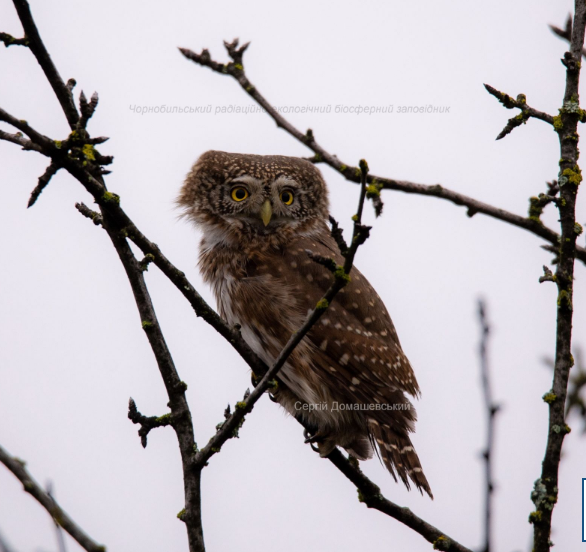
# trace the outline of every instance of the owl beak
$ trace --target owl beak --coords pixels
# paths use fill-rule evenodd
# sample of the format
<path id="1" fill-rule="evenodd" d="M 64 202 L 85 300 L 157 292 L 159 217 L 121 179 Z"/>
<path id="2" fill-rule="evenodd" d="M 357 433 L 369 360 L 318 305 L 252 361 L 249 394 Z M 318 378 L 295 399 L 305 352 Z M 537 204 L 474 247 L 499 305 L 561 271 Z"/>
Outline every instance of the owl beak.
<path id="1" fill-rule="evenodd" d="M 266 227 L 269 223 L 272 217 L 272 207 L 270 202 L 267 198 L 261 207 L 260 212 L 260 217 L 265 225 Z"/>

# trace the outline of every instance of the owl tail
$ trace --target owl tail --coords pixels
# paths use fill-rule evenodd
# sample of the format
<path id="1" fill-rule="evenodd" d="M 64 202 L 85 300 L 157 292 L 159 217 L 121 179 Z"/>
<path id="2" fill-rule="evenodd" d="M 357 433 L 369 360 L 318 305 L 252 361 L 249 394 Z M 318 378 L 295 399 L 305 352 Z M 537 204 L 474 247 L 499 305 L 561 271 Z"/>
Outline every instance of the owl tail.
<path id="1" fill-rule="evenodd" d="M 410 489 L 409 478 L 423 495 L 424 490 L 433 500 L 433 496 L 429 484 L 424 474 L 418 457 L 408 435 L 403 436 L 399 435 L 391 429 L 371 419 L 368 426 L 372 436 L 373 443 L 376 443 L 380 457 L 388 470 L 397 482 L 397 474 L 407 488 Z"/>

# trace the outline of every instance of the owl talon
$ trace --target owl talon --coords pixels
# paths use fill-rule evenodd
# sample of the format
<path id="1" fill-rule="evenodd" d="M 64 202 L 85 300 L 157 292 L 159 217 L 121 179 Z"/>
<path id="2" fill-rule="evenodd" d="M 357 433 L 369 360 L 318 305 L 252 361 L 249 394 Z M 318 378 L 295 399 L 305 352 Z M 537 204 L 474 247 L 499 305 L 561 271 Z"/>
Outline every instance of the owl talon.
<path id="1" fill-rule="evenodd" d="M 304 431 L 305 443 L 306 444 L 322 443 L 326 440 L 327 436 L 326 434 L 319 430 L 314 433 L 312 433 L 307 430 Z"/>
<path id="2" fill-rule="evenodd" d="M 305 441 L 303 442 L 306 444 L 310 444 L 311 447 L 314 452 L 319 452 L 319 448 L 313 444 L 315 442 L 314 439 L 322 439 L 317 434 L 313 435 L 306 429 L 304 432 Z"/>

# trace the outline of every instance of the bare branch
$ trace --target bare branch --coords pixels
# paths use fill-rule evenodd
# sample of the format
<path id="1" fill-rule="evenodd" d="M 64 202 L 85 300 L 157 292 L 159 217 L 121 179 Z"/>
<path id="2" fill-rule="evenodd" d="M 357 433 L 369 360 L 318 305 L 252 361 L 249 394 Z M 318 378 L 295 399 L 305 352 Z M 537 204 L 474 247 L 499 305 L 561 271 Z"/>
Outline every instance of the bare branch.
<path id="1" fill-rule="evenodd" d="M 544 239 L 557 247 L 560 237 L 556 232 L 546 227 L 539 221 L 517 215 L 438 185 L 425 185 L 368 174 L 367 196 L 374 201 L 375 209 L 380 208 L 375 198 L 380 198 L 380 191 L 386 189 L 440 198 L 455 204 L 467 207 L 468 217 L 480 213 L 526 230 Z M 345 164 L 318 144 L 312 132 L 302 133 L 284 118 L 260 93 L 247 77 L 242 62 L 242 56 L 238 63 L 232 62 L 225 64 L 218 63 L 211 59 L 209 51 L 204 49 L 200 55 L 186 48 L 179 48 L 180 52 L 188 59 L 217 73 L 230 76 L 235 79 L 251 98 L 264 109 L 279 127 L 312 150 L 314 154 L 312 161 L 325 163 L 340 173 L 348 180 L 356 183 L 360 183 L 360 168 Z M 586 264 L 586 249 L 577 247 L 577 258 Z"/>
<path id="2" fill-rule="evenodd" d="M 510 119 L 505 127 L 497 137 L 496 140 L 500 140 L 510 133 L 515 128 L 526 123 L 529 118 L 536 118 L 546 122 L 553 126 L 554 118 L 548 114 L 531 108 L 526 102 L 526 95 L 520 94 L 515 99 L 487 84 L 484 85 L 487 91 L 492 95 L 498 99 L 501 104 L 508 109 L 517 108 L 521 110 L 520 114 Z"/>
<path id="3" fill-rule="evenodd" d="M 528 214 L 530 219 L 541 222 L 541 216 L 546 206 L 552 203 L 557 204 L 558 200 L 557 196 L 559 192 L 559 187 L 556 179 L 551 182 L 547 182 L 548 190 L 547 194 L 541 193 L 537 196 L 533 196 L 529 198 L 529 205 Z"/>
<path id="4" fill-rule="evenodd" d="M 577 347 L 574 354 L 575 359 L 568 385 L 565 409 L 565 418 L 566 420 L 576 411 L 581 418 L 584 424 L 582 430 L 585 435 L 586 433 L 586 365 L 583 360 L 582 355 L 582 350 Z M 543 400 L 548 403 L 558 398 L 553 393 L 549 392 L 543 396 Z M 555 367 L 555 363 L 553 359 L 547 357 L 542 360 L 553 371 Z"/>
<path id="5" fill-rule="evenodd" d="M 58 552 L 66 552 L 66 546 L 62 526 L 54 519 L 53 519 L 55 527 L 58 547 Z M 46 486 L 46 491 L 51 500 L 55 503 L 55 499 L 53 493 L 53 486 L 51 482 L 48 482 Z"/>
<path id="6" fill-rule="evenodd" d="M 1 108 L 0 109 L 0 121 L 3 121 L 11 125 L 29 137 L 36 147 L 36 151 L 40 151 L 44 154 L 50 157 L 55 154 L 58 149 L 57 145 L 50 139 L 29 126 L 28 121 L 18 119 Z M 13 138 L 19 134 L 11 135 L 6 133 L 2 133 L 1 138 L 24 146 L 24 144 L 17 141 Z M 4 138 L 6 134 L 8 138 Z"/>
<path id="7" fill-rule="evenodd" d="M 135 424 L 139 424 L 141 426 L 138 433 L 141 438 L 141 443 L 144 449 L 147 445 L 147 438 L 148 434 L 152 429 L 172 425 L 172 414 L 170 413 L 160 416 L 154 416 L 148 417 L 141 414 L 137 409 L 135 401 L 130 397 L 129 402 L 128 418 Z"/>
<path id="8" fill-rule="evenodd" d="M 9 48 L 8 47 L 13 45 L 28 46 L 28 42 L 27 38 L 21 38 L 19 39 L 14 37 L 9 34 L 4 32 L 0 32 L 0 42 L 4 43 L 5 47 Z"/>
<path id="9" fill-rule="evenodd" d="M 191 415 L 185 395 L 187 385 L 180 379 L 156 316 L 140 264 L 134 256 L 123 232 L 114 219 L 109 217 L 107 211 L 102 210 L 102 225 L 108 234 L 126 271 L 140 316 L 142 325 L 156 360 L 168 394 L 173 427 L 176 433 L 181 454 L 185 492 L 185 509 L 181 519 L 185 522 L 188 537 L 190 552 L 204 552 L 205 548 L 203 538 L 201 515 L 200 473 L 192 469 L 192 464 L 195 447 L 194 435 Z"/>
<path id="10" fill-rule="evenodd" d="M 569 14 L 566 21 L 566 25 L 564 29 L 561 29 L 553 25 L 549 25 L 551 31 L 559 37 L 565 40 L 569 43 L 571 43 L 572 37 L 572 16 L 573 15 Z M 586 50 L 584 47 L 582 50 L 582 56 L 586 58 Z"/>
<path id="11" fill-rule="evenodd" d="M 89 552 L 105 552 L 106 548 L 102 545 L 99 545 L 84 532 L 54 500 L 32 477 L 25 468 L 25 464 L 22 460 L 12 457 L 0 446 L 0 462 L 6 466 L 23 485 L 25 491 L 35 498 L 45 509 L 50 514 L 54 521 L 58 524 L 85 550 Z"/>
<path id="12" fill-rule="evenodd" d="M 31 13 L 29 3 L 25 0 L 13 0 L 14 5 L 18 14 L 20 20 L 26 37 L 27 45 L 30 49 L 39 63 L 55 93 L 72 130 L 75 128 L 79 119 L 79 115 L 74 104 L 71 91 L 63 81 L 48 52 L 41 38 Z"/>
<path id="13" fill-rule="evenodd" d="M 486 306 L 481 299 L 478 303 L 478 312 L 481 329 L 481 338 L 479 350 L 483 394 L 487 416 L 487 438 L 486 447 L 482 454 L 485 461 L 485 477 L 486 483 L 485 506 L 485 525 L 484 523 L 485 535 L 483 552 L 490 552 L 492 548 L 491 545 L 492 521 L 492 497 L 494 490 L 494 483 L 492 469 L 492 464 L 494 444 L 494 438 L 495 418 L 500 408 L 493 400 L 489 369 L 488 354 L 488 342 L 490 330 L 486 315 Z"/>
<path id="14" fill-rule="evenodd" d="M 80 104 L 81 117 L 78 122 L 77 126 L 79 130 L 86 128 L 89 120 L 93 115 L 98 104 L 99 98 L 97 92 L 94 92 L 91 97 L 90 102 L 88 102 L 83 91 L 81 91 L 79 100 Z"/>
<path id="15" fill-rule="evenodd" d="M 112 158 L 100 155 L 95 149 L 84 127 L 97 106 L 97 94 L 88 102 L 82 95 L 80 102 L 83 119 L 81 121 L 73 102 L 71 92 L 75 84 L 73 80 L 63 83 L 44 46 L 33 21 L 28 4 L 25 0 L 13 0 L 32 50 L 51 84 L 72 130 L 76 130 L 64 141 L 59 142 L 52 140 L 33 129 L 26 121 L 17 119 L 0 108 L 0 120 L 5 121 L 27 135 L 43 154 L 51 158 L 54 167 L 64 168 L 80 181 L 93 196 L 102 211 L 101 215 L 93 216 L 87 207 L 80 205 L 79 210 L 106 230 L 125 268 L 141 318 L 142 324 L 156 359 L 168 393 L 173 425 L 178 439 L 182 458 L 185 493 L 185 509 L 182 518 L 186 525 L 191 552 L 204 552 L 204 548 L 201 521 L 200 487 L 200 473 L 191 469 L 195 446 L 191 416 L 185 396 L 186 385 L 179 377 L 156 317 L 143 275 L 144 269 L 134 256 L 126 240 L 127 230 L 120 222 L 125 222 L 126 217 L 119 207 L 120 197 L 108 191 L 102 178 L 103 170 L 101 166 L 112 162 Z M 99 138 L 93 143 L 100 143 L 105 139 Z"/>
<path id="16" fill-rule="evenodd" d="M 429 542 L 433 544 L 435 550 L 455 552 L 472 552 L 469 548 L 462 545 L 412 512 L 409 508 L 399 506 L 384 497 L 380 492 L 379 487 L 366 477 L 357 465 L 345 457 L 340 450 L 335 449 L 327 457 L 358 489 L 359 500 L 369 508 L 375 509 L 393 518 L 407 526 L 422 536 Z"/>
<path id="17" fill-rule="evenodd" d="M 586 364 L 583 359 L 581 349 L 576 349 L 575 354 L 575 366 L 573 369 L 573 373 L 570 379 L 568 387 L 568 393 L 566 403 L 566 419 L 576 410 L 578 415 L 582 418 L 583 426 L 582 432 L 586 434 Z"/>
<path id="18" fill-rule="evenodd" d="M 47 168 L 44 174 L 39 178 L 37 186 L 33 190 L 29 199 L 27 207 L 29 208 L 33 206 L 44 189 L 49 183 L 52 177 L 56 174 L 59 169 L 58 165 L 51 163 Z"/>
<path id="19" fill-rule="evenodd" d="M 41 153 L 42 149 L 31 141 L 23 137 L 22 133 L 17 133 L 13 134 L 0 130 L 0 140 L 7 141 L 21 146 L 23 150 L 33 150 Z"/>
<path id="20" fill-rule="evenodd" d="M 543 283 L 547 281 L 555 282 L 556 281 L 556 277 L 548 267 L 544 265 L 543 267 L 544 275 L 539 278 L 539 283 Z"/>
<path id="21" fill-rule="evenodd" d="M 76 203 L 75 206 L 81 214 L 93 221 L 96 226 L 102 225 L 103 221 L 103 217 L 97 212 L 90 209 L 83 203 Z"/>
<path id="22" fill-rule="evenodd" d="M 557 308 L 555 367 L 551 391 L 543 396 L 549 407 L 548 438 L 540 477 L 536 482 L 531 496 L 536 508 L 528 517 L 534 528 L 534 539 L 533 548 L 535 552 L 549 552 L 551 545 L 551 521 L 558 494 L 558 474 L 564 438 L 570 429 L 565 420 L 565 408 L 570 370 L 573 364 L 571 352 L 572 340 L 574 267 L 574 261 L 577 255 L 576 240 L 582 229 L 576 222 L 576 198 L 582 177 L 579 162 L 577 124 L 584 119 L 584 113 L 579 106 L 579 82 L 586 24 L 586 4 L 581 0 L 575 0 L 575 10 L 571 33 L 571 47 L 562 60 L 566 68 L 566 86 L 562 105 L 555 126 L 559 138 L 561 154 L 559 164 L 559 199 L 557 205 L 560 216 L 561 234 L 559 249 L 559 260 L 556 267 L 555 280 L 558 289 Z"/>

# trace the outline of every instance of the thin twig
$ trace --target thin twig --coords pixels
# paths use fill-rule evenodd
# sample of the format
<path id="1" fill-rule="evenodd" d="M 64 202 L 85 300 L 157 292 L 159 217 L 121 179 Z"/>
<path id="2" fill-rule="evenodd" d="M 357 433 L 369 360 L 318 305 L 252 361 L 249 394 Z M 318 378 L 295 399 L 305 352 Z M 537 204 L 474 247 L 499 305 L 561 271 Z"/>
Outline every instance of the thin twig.
<path id="1" fill-rule="evenodd" d="M 66 547 L 65 540 L 62 527 L 57 521 L 58 520 L 53 519 L 55 527 L 56 532 L 56 536 L 58 548 L 58 552 L 66 552 Z M 53 489 L 52 482 L 48 482 L 46 486 L 46 491 L 48 495 L 54 503 L 56 502 L 53 493 Z"/>
<path id="2" fill-rule="evenodd" d="M 495 418 L 500 407 L 494 402 L 492 392 L 489 369 L 488 354 L 488 344 L 490 329 L 486 314 L 486 305 L 481 299 L 478 303 L 478 313 L 481 330 L 481 337 L 479 350 L 482 386 L 485 405 L 487 416 L 487 436 L 486 447 L 482 454 L 485 461 L 485 479 L 486 483 L 485 492 L 485 515 L 484 528 L 485 534 L 483 552 L 491 552 L 492 518 L 492 501 L 494 489 L 494 482 L 492 470 L 492 464 L 494 448 L 494 440 Z"/>
<path id="3" fill-rule="evenodd" d="M 22 133 L 8 133 L 4 131 L 0 130 L 0 140 L 8 141 L 21 146 L 25 150 L 33 150 L 42 153 L 42 149 L 30 140 L 23 137 Z"/>
<path id="4" fill-rule="evenodd" d="M 109 192 L 101 176 L 104 172 L 101 165 L 110 163 L 113 159 L 99 155 L 92 144 L 104 142 L 103 138 L 91 140 L 83 127 L 97 106 L 97 95 L 92 96 L 90 103 L 81 96 L 80 101 L 83 118 L 81 120 L 73 102 L 72 91 L 75 81 L 64 83 L 44 46 L 32 17 L 28 3 L 24 0 L 13 1 L 29 42 L 29 47 L 41 66 L 58 99 L 71 128 L 78 131 L 62 142 L 56 142 L 36 131 L 23 120 L 19 120 L 0 108 L 0 120 L 7 122 L 28 136 L 44 155 L 51 158 L 55 166 L 64 168 L 85 185 L 102 210 L 101 219 L 94 218 L 94 222 L 99 221 L 108 234 L 120 258 L 128 276 L 141 318 L 142 324 L 156 359 L 168 393 L 173 425 L 179 442 L 183 466 L 185 494 L 185 511 L 182 517 L 186 525 L 191 552 L 204 552 L 200 502 L 200 474 L 191 469 L 195 446 L 191 416 L 185 397 L 186 386 L 180 379 L 158 323 L 144 279 L 142 266 L 134 256 L 127 241 L 124 227 L 120 226 L 120 218 L 110 215 L 107 207 L 119 204 L 119 197 Z"/>
<path id="5" fill-rule="evenodd" d="M 237 39 L 229 44 L 225 44 L 232 61 L 226 64 L 221 64 L 212 60 L 209 51 L 204 49 L 200 55 L 186 48 L 179 48 L 180 52 L 188 59 L 217 73 L 232 76 L 251 98 L 263 108 L 279 127 L 312 150 L 315 154 L 312 160 L 325 163 L 343 175 L 348 181 L 360 183 L 360 168 L 347 165 L 316 142 L 313 132 L 304 134 L 286 120 L 266 99 L 250 81 L 245 72 L 242 62 L 242 55 L 246 48 L 239 48 Z M 446 188 L 441 185 L 427 185 L 381 177 L 369 173 L 367 180 L 367 195 L 374 201 L 383 189 L 395 190 L 407 193 L 436 197 L 466 207 L 469 216 L 480 213 L 526 230 L 544 239 L 557 247 L 560 239 L 559 234 L 543 225 L 540 221 L 518 215 L 488 204 Z M 577 247 L 577 257 L 586 265 L 586 249 Z"/>
<path id="6" fill-rule="evenodd" d="M 572 16 L 573 15 L 569 14 L 566 21 L 566 25 L 564 29 L 560 29 L 559 27 L 553 25 L 549 25 L 551 31 L 559 37 L 565 40 L 569 43 L 571 43 L 572 37 Z M 582 50 L 582 56 L 586 58 L 586 50 L 584 47 Z"/>
<path id="7" fill-rule="evenodd" d="M 42 40 L 31 13 L 29 3 L 25 0 L 13 0 L 14 5 L 18 14 L 20 20 L 28 43 L 26 45 L 30 48 L 45 74 L 48 81 L 52 87 L 72 130 L 75 129 L 77 123 L 80 118 L 74 103 L 71 91 L 63 81 L 48 52 Z"/>
<path id="8" fill-rule="evenodd" d="M 549 114 L 536 110 L 528 105 L 524 94 L 519 94 L 516 99 L 506 94 L 487 84 L 484 85 L 487 91 L 499 100 L 499 101 L 505 108 L 510 109 L 516 108 L 521 110 L 520 114 L 510 119 L 505 127 L 497 137 L 496 140 L 500 140 L 510 133 L 515 128 L 526 123 L 529 118 L 534 118 L 539 119 L 552 125 L 554 124 L 554 118 Z"/>
<path id="9" fill-rule="evenodd" d="M 43 154 L 51 156 L 48 152 L 55 155 L 59 149 L 53 141 L 30 126 L 26 120 L 16 118 L 4 110 L 0 108 L 0 121 L 3 121 L 11 125 L 29 137 L 32 142 L 36 144 L 37 148 L 40 148 Z M 18 134 L 14 135 L 8 135 L 11 142 L 18 143 L 15 139 Z M 3 137 L 6 133 L 2 133 L 2 139 L 6 139 Z"/>
<path id="10" fill-rule="evenodd" d="M 23 461 L 11 456 L 0 446 L 0 462 L 6 466 L 23 485 L 25 491 L 32 495 L 45 509 L 58 524 L 85 550 L 89 552 L 105 552 L 106 548 L 93 540 L 80 528 L 48 493 L 33 479 L 26 469 Z"/>
<path id="11" fill-rule="evenodd" d="M 201 516 L 201 480 L 200 473 L 192 469 L 195 441 L 191 415 L 185 395 L 187 386 L 180 378 L 156 316 L 139 261 L 135 258 L 123 232 L 114 219 L 110 218 L 105 209 L 102 213 L 103 220 L 102 225 L 108 234 L 126 271 L 140 316 L 142 325 L 156 360 L 168 394 L 171 413 L 171 424 L 176 433 L 181 454 L 185 496 L 185 506 L 181 519 L 185 522 L 188 538 L 190 552 L 205 552 Z"/>
<path id="12" fill-rule="evenodd" d="M 570 379 L 568 387 L 568 394 L 566 404 L 566 420 L 575 410 L 581 418 L 583 423 L 582 433 L 586 433 L 586 364 L 582 356 L 582 350 L 577 348 L 575 352 L 575 365 L 573 369 L 573 373 Z"/>
<path id="13" fill-rule="evenodd" d="M 86 128 L 89 120 L 93 115 L 97 107 L 99 99 L 97 92 L 93 93 L 89 102 L 87 100 L 85 95 L 83 91 L 82 91 L 79 98 L 81 117 L 78 122 L 77 127 L 80 130 Z"/>
<path id="14" fill-rule="evenodd" d="M 33 190 L 29 199 L 27 207 L 29 208 L 33 206 L 44 189 L 49 183 L 52 177 L 56 174 L 59 169 L 58 165 L 51 163 L 47 168 L 44 174 L 39 178 L 37 186 Z"/>
<path id="15" fill-rule="evenodd" d="M 75 206 L 82 215 L 89 219 L 93 221 L 96 226 L 101 226 L 103 222 L 103 218 L 101 214 L 88 208 L 84 203 L 76 203 Z"/>
<path id="16" fill-rule="evenodd" d="M 5 47 L 8 47 L 13 45 L 28 46 L 28 40 L 25 38 L 16 38 L 9 34 L 4 32 L 0 32 L 0 42 L 4 43 Z"/>
<path id="17" fill-rule="evenodd" d="M 172 425 L 172 414 L 170 413 L 160 416 L 152 416 L 148 417 L 141 414 L 138 410 L 135 401 L 130 397 L 129 402 L 128 417 L 134 424 L 138 424 L 141 426 L 138 433 L 141 438 L 141 443 L 144 449 L 147 445 L 147 438 L 148 434 L 152 429 Z"/>
<path id="18" fill-rule="evenodd" d="M 582 357 L 582 350 L 577 347 L 574 352 L 575 364 L 572 369 L 570 378 L 568 384 L 568 390 L 566 399 L 565 414 L 565 419 L 568 420 L 575 411 L 582 420 L 583 424 L 582 432 L 586 435 L 586 365 Z M 553 371 L 555 367 L 555 363 L 553 359 L 547 357 L 542 360 Z M 551 393 L 546 393 L 543 397 L 544 401 L 548 402 L 555 399 Z"/>
<path id="19" fill-rule="evenodd" d="M 557 309 L 555 367 L 551 391 L 543 396 L 549 407 L 548 438 L 540 478 L 536 481 L 531 497 L 536 507 L 529 518 L 534 528 L 533 552 L 549 552 L 551 545 L 551 526 L 552 516 L 558 496 L 558 475 L 564 437 L 570 430 L 565 419 L 565 408 L 570 370 L 573 364 L 571 352 L 572 338 L 574 269 L 576 254 L 576 240 L 582 228 L 576 224 L 575 210 L 578 188 L 582 178 L 578 160 L 578 141 L 577 126 L 585 114 L 579 107 L 579 81 L 586 23 L 586 3 L 582 0 L 575 0 L 575 9 L 572 27 L 570 52 L 566 52 L 562 61 L 566 68 L 566 84 L 562 107 L 555 128 L 559 138 L 561 154 L 559 164 L 559 200 L 557 204 L 560 217 L 561 237 L 559 248 L 559 261 L 556 268 L 555 280 L 558 290 Z"/>
<path id="20" fill-rule="evenodd" d="M 412 529 L 434 545 L 435 550 L 455 552 L 472 552 L 469 548 L 462 545 L 435 527 L 419 517 L 406 507 L 402 507 L 385 498 L 380 492 L 379 487 L 363 474 L 363 472 L 337 449 L 336 449 L 326 457 L 355 485 L 359 492 L 359 500 L 364 503 L 370 508 L 375 509 L 397 520 Z"/>

